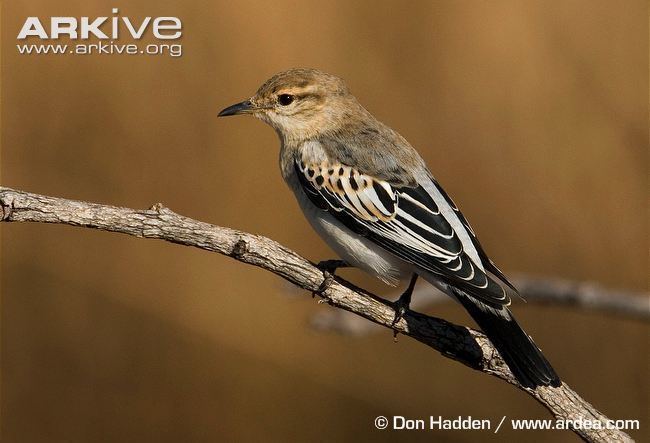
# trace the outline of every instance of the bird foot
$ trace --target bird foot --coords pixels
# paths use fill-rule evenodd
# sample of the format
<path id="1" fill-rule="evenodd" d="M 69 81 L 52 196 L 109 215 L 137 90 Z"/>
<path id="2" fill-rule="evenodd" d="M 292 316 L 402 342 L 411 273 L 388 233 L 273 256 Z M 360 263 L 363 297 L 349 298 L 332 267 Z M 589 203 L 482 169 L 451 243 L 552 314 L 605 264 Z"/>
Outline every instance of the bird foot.
<path id="1" fill-rule="evenodd" d="M 312 299 L 317 295 L 322 296 L 323 293 L 330 287 L 334 280 L 334 275 L 337 269 L 343 267 L 347 267 L 349 266 L 345 261 L 336 259 L 326 260 L 319 262 L 316 266 L 322 271 L 324 279 L 320 286 L 316 291 L 312 292 Z"/>
<path id="2" fill-rule="evenodd" d="M 393 329 L 394 336 L 394 340 L 397 341 L 397 335 L 399 331 L 394 326 L 402 319 L 406 312 L 409 308 L 413 291 L 418 278 L 418 274 L 413 273 L 409 284 L 407 288 L 397 301 L 393 303 L 393 305 L 395 312 L 395 316 L 391 325 Z"/>
<path id="3" fill-rule="evenodd" d="M 323 276 L 324 278 L 319 287 L 317 290 L 312 292 L 312 297 L 313 299 L 316 295 L 320 296 L 323 296 L 323 293 L 330 287 L 334 280 L 334 276 L 328 271 L 327 270 L 323 270 Z M 319 303 L 323 302 L 322 299 Z"/>
<path id="4" fill-rule="evenodd" d="M 393 336 L 394 342 L 398 341 L 397 337 L 399 332 L 394 326 L 401 320 L 408 309 L 408 305 L 404 304 L 400 299 L 394 303 L 395 315 L 391 325 L 393 329 Z"/>
<path id="5" fill-rule="evenodd" d="M 400 297 L 393 305 L 395 311 L 395 315 L 391 325 L 393 327 L 402 319 L 405 314 L 409 309 L 410 301 L 406 301 L 403 297 Z M 395 329 L 395 335 L 398 333 Z"/>

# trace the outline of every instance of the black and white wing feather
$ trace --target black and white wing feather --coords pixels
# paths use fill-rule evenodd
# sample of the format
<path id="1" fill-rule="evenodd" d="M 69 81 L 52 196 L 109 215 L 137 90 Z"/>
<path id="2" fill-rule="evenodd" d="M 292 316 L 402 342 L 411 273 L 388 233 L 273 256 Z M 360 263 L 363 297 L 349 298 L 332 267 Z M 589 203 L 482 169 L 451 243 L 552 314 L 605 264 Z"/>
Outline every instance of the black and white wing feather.
<path id="1" fill-rule="evenodd" d="M 510 304 L 510 299 L 502 287 L 485 270 L 483 260 L 472 259 L 465 249 L 458 232 L 454 229 L 428 191 L 420 185 L 396 187 L 385 181 L 360 172 L 348 165 L 296 161 L 295 166 L 303 190 L 315 205 L 330 212 L 333 216 L 351 230 L 369 239 L 402 259 L 438 276 L 441 280 L 459 288 L 492 308 L 499 309 Z M 476 238 L 459 211 L 465 237 Z M 503 275 L 492 270 L 487 269 L 499 277 Z M 457 211 L 452 202 L 448 204 Z M 481 252 L 480 244 L 476 249 Z"/>
<path id="2" fill-rule="evenodd" d="M 430 177 L 433 184 L 454 212 L 468 233 L 471 241 L 478 254 L 485 269 L 493 274 L 502 282 L 512 289 L 517 294 L 519 294 L 517 288 L 509 281 L 505 275 L 488 256 L 478 239 L 474 231 L 465 217 L 456 205 L 436 179 L 431 176 Z"/>
<path id="3" fill-rule="evenodd" d="M 396 186 L 346 165 L 297 161 L 295 167 L 302 189 L 316 206 L 327 211 L 348 228 L 365 237 L 404 260 L 435 275 L 449 286 L 450 291 L 466 309 L 492 341 L 522 386 L 533 388 L 540 385 L 560 386 L 561 381 L 539 349 L 517 323 L 508 308 L 510 298 L 502 286 L 491 277 L 495 276 L 506 285 L 512 287 L 503 274 L 488 258 L 466 219 L 443 190 L 428 172 L 418 179 L 420 183 L 414 186 Z"/>

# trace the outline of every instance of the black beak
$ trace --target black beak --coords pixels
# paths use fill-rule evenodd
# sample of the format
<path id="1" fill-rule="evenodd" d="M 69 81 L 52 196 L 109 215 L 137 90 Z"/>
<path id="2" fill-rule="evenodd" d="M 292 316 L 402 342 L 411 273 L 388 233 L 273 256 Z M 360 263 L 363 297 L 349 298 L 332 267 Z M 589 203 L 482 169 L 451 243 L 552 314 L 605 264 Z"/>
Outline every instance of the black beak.
<path id="1" fill-rule="evenodd" d="M 254 109 L 252 104 L 250 100 L 247 100 L 242 102 L 235 104 L 224 109 L 218 114 L 218 117 L 229 116 L 247 113 L 250 113 Z"/>

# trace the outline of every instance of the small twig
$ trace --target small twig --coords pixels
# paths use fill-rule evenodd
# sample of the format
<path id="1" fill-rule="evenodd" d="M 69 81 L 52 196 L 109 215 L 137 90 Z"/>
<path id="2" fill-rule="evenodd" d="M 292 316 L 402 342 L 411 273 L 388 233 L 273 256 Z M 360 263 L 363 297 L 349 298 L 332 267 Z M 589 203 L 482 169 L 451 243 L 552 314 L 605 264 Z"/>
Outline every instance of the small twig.
<path id="1" fill-rule="evenodd" d="M 409 336 L 474 369 L 492 375 L 518 387 L 544 405 L 557 419 L 601 424 L 587 427 L 571 426 L 572 430 L 585 440 L 597 442 L 631 441 L 630 437 L 622 431 L 607 428 L 608 418 L 579 396 L 565 383 L 558 387 L 523 388 L 516 380 L 488 339 L 480 332 L 439 319 L 407 311 L 400 321 L 392 325 L 395 312 L 389 304 L 341 279 L 335 278 L 323 288 L 324 275 L 316 266 L 289 249 L 267 238 L 194 220 L 174 213 L 158 204 L 148 210 L 137 210 L 44 196 L 0 187 L 1 220 L 5 222 L 25 222 L 56 223 L 122 233 L 139 237 L 160 239 L 219 253 L 272 272 L 310 292 L 322 290 L 318 295 L 335 307 L 352 312 L 375 323 Z"/>

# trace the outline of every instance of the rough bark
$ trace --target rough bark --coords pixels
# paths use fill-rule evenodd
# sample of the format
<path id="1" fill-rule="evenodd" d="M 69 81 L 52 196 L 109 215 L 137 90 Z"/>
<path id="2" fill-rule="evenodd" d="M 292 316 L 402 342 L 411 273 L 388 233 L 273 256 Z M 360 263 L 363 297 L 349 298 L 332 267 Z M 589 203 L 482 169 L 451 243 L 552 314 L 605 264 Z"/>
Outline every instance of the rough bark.
<path id="1" fill-rule="evenodd" d="M 413 338 L 440 352 L 444 356 L 458 361 L 474 369 L 504 380 L 532 396 L 548 409 L 556 419 L 567 420 L 577 423 L 581 420 L 601 423 L 602 429 L 587 429 L 573 425 L 572 430 L 585 440 L 597 442 L 631 441 L 630 437 L 622 431 L 607 428 L 608 418 L 579 396 L 565 383 L 558 387 L 523 388 L 516 380 L 488 339 L 478 331 L 410 311 L 396 324 L 392 326 L 395 312 L 389 303 L 339 278 L 327 279 L 315 265 L 287 248 L 268 238 L 194 220 L 177 214 L 158 203 L 147 210 L 137 210 L 39 195 L 0 187 L 1 222 L 30 222 L 63 224 L 122 233 L 138 237 L 160 239 L 183 245 L 195 247 L 229 256 L 239 261 L 263 268 L 310 292 L 315 292 L 330 305 L 356 314 L 370 321 Z"/>

